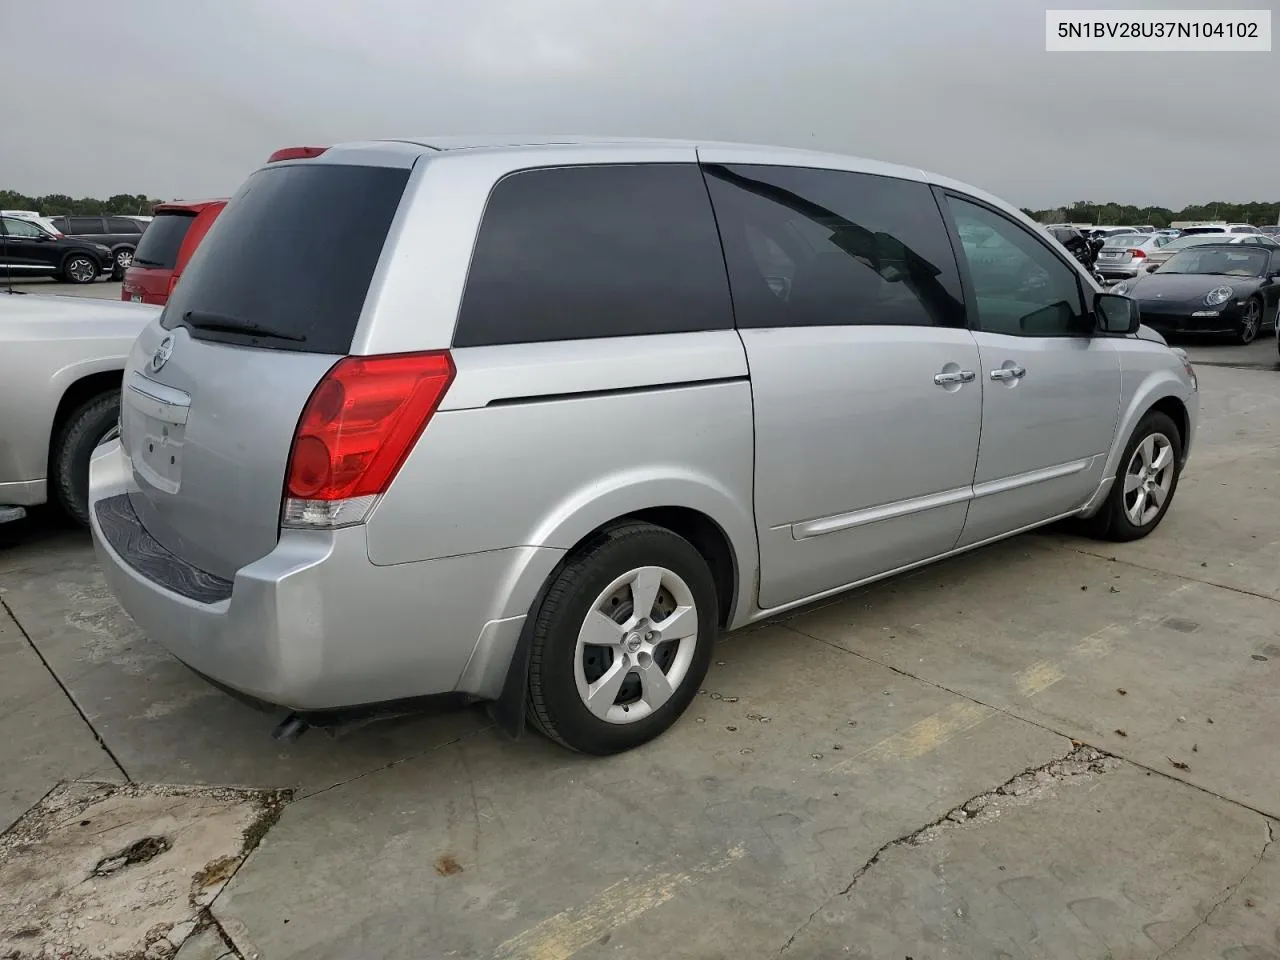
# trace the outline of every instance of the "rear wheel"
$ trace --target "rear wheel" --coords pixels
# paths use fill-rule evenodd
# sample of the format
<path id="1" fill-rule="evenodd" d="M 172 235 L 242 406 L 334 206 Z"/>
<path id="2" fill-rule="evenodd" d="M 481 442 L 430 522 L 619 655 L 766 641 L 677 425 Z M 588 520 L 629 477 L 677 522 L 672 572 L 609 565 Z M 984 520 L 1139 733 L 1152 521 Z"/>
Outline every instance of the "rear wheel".
<path id="1" fill-rule="evenodd" d="M 85 284 L 92 283 L 97 277 L 99 270 L 99 265 L 93 258 L 85 254 L 71 253 L 64 259 L 59 274 L 67 280 L 76 284 Z"/>
<path id="2" fill-rule="evenodd" d="M 1256 338 L 1262 326 L 1263 308 L 1262 300 L 1255 296 L 1246 303 L 1240 322 L 1236 337 L 1240 344 L 1245 345 L 1252 343 Z"/>
<path id="3" fill-rule="evenodd" d="M 556 577 L 535 617 L 528 688 L 529 714 L 538 730 L 562 745 L 589 754 L 608 755 L 636 747 L 662 734 L 684 712 L 705 676 L 717 627 L 716 588 L 706 561 L 688 541 L 666 529 L 643 523 L 628 523 L 605 531 L 571 558 Z"/>
<path id="4" fill-rule="evenodd" d="M 119 392 L 114 391 L 94 397 L 73 411 L 58 431 L 51 457 L 51 472 L 50 482 L 54 497 L 64 512 L 80 525 L 88 526 L 88 484 L 89 462 L 95 447 L 117 435 L 119 415 Z"/>
<path id="5" fill-rule="evenodd" d="M 1167 512 L 1177 488 L 1182 452 L 1180 432 L 1170 417 L 1158 411 L 1151 411 L 1142 419 L 1126 447 L 1106 502 L 1097 515 L 1083 522 L 1083 532 L 1096 538 L 1120 542 L 1141 539 L 1153 531 L 1160 523 Z"/>

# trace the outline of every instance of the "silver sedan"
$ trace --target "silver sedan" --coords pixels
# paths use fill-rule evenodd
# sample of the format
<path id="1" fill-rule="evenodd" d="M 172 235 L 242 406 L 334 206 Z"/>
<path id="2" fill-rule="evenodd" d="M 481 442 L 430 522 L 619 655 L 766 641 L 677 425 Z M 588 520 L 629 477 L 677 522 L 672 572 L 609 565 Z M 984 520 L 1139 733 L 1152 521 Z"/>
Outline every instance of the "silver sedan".
<path id="1" fill-rule="evenodd" d="M 1150 257 L 1170 242 L 1168 237 L 1155 234 L 1136 234 L 1120 234 L 1109 237 L 1099 253 L 1094 270 L 1107 284 L 1136 277 L 1145 266 Z"/>

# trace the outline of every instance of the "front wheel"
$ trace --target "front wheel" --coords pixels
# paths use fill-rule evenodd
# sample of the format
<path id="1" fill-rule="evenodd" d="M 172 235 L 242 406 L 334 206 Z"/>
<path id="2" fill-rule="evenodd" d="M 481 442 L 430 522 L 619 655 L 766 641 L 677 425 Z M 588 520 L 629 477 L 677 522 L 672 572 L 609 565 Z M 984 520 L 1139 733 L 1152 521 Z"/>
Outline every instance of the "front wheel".
<path id="1" fill-rule="evenodd" d="M 1140 422 L 1125 449 L 1108 498 L 1098 514 L 1084 522 L 1084 533 L 1096 538 L 1119 542 L 1133 541 L 1147 536 L 1160 524 L 1170 506 L 1177 487 L 1182 456 L 1182 444 L 1179 430 L 1170 417 L 1158 411 L 1150 411 Z"/>
<path id="2" fill-rule="evenodd" d="M 614 754 L 641 745 L 665 732 L 690 704 L 707 671 L 718 626 L 716 586 L 706 561 L 687 540 L 664 528 L 637 522 L 610 528 L 576 554 L 560 570 L 535 615 L 528 688 L 529 713 L 536 727 L 549 738 L 571 749 L 594 755 Z"/>
<path id="3" fill-rule="evenodd" d="M 115 254 L 114 263 L 112 274 L 112 279 L 118 281 L 123 279 L 127 270 L 131 266 L 133 258 L 133 251 L 129 249 L 121 249 Z"/>
<path id="4" fill-rule="evenodd" d="M 77 284 L 86 284 L 91 283 L 96 279 L 99 272 L 99 264 L 89 256 L 84 254 L 71 254 L 65 259 L 59 274 L 71 282 Z"/>
<path id="5" fill-rule="evenodd" d="M 1246 304 L 1236 336 L 1237 341 L 1243 345 L 1248 345 L 1255 340 L 1262 326 L 1263 306 L 1261 299 L 1252 296 Z"/>

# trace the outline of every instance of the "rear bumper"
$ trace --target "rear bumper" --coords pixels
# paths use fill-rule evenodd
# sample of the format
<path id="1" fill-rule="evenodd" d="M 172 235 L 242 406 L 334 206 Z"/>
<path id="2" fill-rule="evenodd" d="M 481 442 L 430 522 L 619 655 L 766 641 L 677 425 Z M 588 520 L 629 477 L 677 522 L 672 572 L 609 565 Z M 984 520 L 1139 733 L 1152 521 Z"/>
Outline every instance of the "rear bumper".
<path id="1" fill-rule="evenodd" d="M 90 469 L 90 516 L 95 549 L 112 592 L 145 634 L 202 676 L 258 701 L 301 711 L 332 710 L 459 691 L 490 698 L 498 694 L 529 606 L 541 583 L 562 556 L 562 551 L 528 547 L 380 567 L 369 562 L 364 527 L 325 531 L 285 530 L 273 552 L 237 571 L 227 590 L 186 576 L 168 574 L 158 583 L 156 557 L 139 522 L 133 536 L 122 535 L 121 525 L 132 511 L 121 498 L 131 492 L 132 477 L 117 441 L 98 449 Z"/>

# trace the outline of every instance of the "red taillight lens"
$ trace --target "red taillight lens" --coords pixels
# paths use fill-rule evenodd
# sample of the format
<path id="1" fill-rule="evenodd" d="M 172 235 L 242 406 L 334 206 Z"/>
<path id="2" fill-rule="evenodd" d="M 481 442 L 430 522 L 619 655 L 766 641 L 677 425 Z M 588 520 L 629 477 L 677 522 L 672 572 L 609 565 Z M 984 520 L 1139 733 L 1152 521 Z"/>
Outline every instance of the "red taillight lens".
<path id="1" fill-rule="evenodd" d="M 171 296 L 173 293 L 179 280 L 179 275 L 174 274 L 169 277 L 167 288 L 166 296 Z"/>
<path id="2" fill-rule="evenodd" d="M 282 148 L 273 152 L 268 159 L 268 163 L 294 159 L 307 159 L 316 157 L 327 151 L 328 147 L 324 146 L 302 146 L 298 147 Z"/>
<path id="3" fill-rule="evenodd" d="M 385 492 L 442 400 L 456 373 L 452 358 L 446 351 L 369 357 L 347 357 L 337 363 L 317 385 L 300 416 L 287 469 L 285 523 L 312 526 L 363 521 L 375 497 Z M 333 510 L 324 506 L 363 499 L 357 510 Z"/>
<path id="4" fill-rule="evenodd" d="M 1133 259 L 1139 259 L 1147 257 L 1143 250 L 1134 248 L 1129 251 L 1130 254 Z"/>

